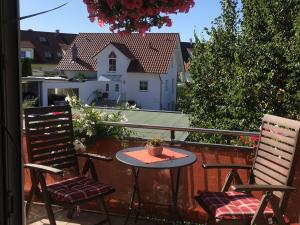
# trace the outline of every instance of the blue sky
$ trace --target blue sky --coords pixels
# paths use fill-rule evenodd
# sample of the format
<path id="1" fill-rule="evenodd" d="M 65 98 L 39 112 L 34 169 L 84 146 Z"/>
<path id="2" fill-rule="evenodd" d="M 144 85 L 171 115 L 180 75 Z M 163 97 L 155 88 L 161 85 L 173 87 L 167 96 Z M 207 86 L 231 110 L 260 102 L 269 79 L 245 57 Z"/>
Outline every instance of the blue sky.
<path id="1" fill-rule="evenodd" d="M 32 29 L 36 31 L 47 31 L 54 32 L 57 28 L 61 32 L 68 33 L 91 32 L 109 32 L 108 27 L 101 28 L 95 23 L 91 23 L 87 17 L 88 15 L 85 5 L 82 0 L 20 0 L 20 15 L 23 16 L 54 8 L 68 1 L 68 4 L 62 8 L 51 12 L 21 21 L 21 29 L 23 30 Z M 179 32 L 182 41 L 189 41 L 190 38 L 193 38 L 194 29 L 198 35 L 201 35 L 204 27 L 210 27 L 214 18 L 220 15 L 220 5 L 219 0 L 195 0 L 195 5 L 188 14 L 179 14 L 171 16 L 173 23 L 172 27 L 166 27 L 159 29 L 151 29 L 151 32 Z"/>

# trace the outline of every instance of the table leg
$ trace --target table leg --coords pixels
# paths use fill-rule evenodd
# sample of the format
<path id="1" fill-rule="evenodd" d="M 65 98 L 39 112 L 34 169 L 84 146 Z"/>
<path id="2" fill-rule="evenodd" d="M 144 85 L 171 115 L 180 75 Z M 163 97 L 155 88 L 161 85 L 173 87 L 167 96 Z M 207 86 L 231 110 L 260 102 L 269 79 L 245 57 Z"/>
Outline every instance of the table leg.
<path id="1" fill-rule="evenodd" d="M 134 182 L 133 185 L 130 200 L 129 209 L 125 221 L 124 225 L 126 225 L 127 224 L 129 219 L 131 215 L 133 210 L 134 210 L 134 205 L 135 195 L 137 195 L 138 205 L 137 211 L 135 219 L 135 224 L 137 221 L 139 216 L 139 212 L 141 208 L 141 197 L 138 183 L 139 169 L 139 168 L 132 167 L 131 170 L 132 170 L 132 174 L 134 179 L 133 182 Z"/>
<path id="2" fill-rule="evenodd" d="M 179 219 L 183 225 L 183 221 L 179 213 L 178 208 L 178 198 L 179 184 L 181 168 L 179 168 L 181 167 L 177 168 L 176 179 L 174 173 L 172 169 L 170 169 L 171 184 L 172 194 L 172 210 L 174 215 L 171 214 L 171 218 L 172 217 L 176 219 L 174 220 Z M 174 178 L 175 180 L 175 185 L 174 182 Z"/>

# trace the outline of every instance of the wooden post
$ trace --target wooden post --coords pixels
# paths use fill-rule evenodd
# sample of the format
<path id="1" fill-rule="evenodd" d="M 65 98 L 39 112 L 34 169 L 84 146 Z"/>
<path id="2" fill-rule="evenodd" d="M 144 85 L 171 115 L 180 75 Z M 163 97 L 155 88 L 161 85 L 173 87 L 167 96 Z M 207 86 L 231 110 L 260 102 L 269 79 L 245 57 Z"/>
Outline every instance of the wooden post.
<path id="1" fill-rule="evenodd" d="M 19 14 L 19 0 L 1 0 L 0 4 L 0 64 L 0 120 L 1 124 L 0 129 L 0 186 L 0 224 L 10 225 L 23 224 L 23 199 L 22 168 L 21 131 L 20 108 L 20 84 L 19 41 L 19 24 L 18 20 Z"/>

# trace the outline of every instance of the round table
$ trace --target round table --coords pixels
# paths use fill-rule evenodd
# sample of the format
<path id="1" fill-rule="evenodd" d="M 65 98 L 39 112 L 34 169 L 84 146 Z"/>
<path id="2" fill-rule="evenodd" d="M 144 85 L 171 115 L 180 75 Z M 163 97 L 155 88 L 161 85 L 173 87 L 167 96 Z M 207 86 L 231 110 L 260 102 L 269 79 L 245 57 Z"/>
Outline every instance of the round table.
<path id="1" fill-rule="evenodd" d="M 174 159 L 170 159 L 163 161 L 151 163 L 145 163 L 123 153 L 142 150 L 145 147 L 132 147 L 121 150 L 116 153 L 116 159 L 121 162 L 131 167 L 132 173 L 134 179 L 134 183 L 133 183 L 130 201 L 129 209 L 124 225 L 126 225 L 130 216 L 131 216 L 133 209 L 134 211 L 133 205 L 136 194 L 138 203 L 136 216 L 135 221 L 138 219 L 141 207 L 141 196 L 138 184 L 138 180 L 139 176 L 140 168 L 149 169 L 170 169 L 172 196 L 172 206 L 174 211 L 174 215 L 179 216 L 177 209 L 177 203 L 179 186 L 180 174 L 181 168 L 193 164 L 197 159 L 194 153 L 178 148 L 170 147 L 166 147 L 169 149 L 176 152 L 186 154 L 186 157 Z M 175 175 L 172 169 L 175 169 L 177 173 Z M 176 176 L 176 181 L 174 185 L 174 176 Z"/>

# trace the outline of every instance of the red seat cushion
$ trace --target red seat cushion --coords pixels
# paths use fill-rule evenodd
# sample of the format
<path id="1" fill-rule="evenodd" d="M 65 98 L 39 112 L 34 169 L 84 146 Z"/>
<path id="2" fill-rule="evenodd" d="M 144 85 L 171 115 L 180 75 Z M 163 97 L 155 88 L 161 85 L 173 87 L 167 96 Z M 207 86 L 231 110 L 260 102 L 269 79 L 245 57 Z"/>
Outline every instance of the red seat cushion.
<path id="1" fill-rule="evenodd" d="M 256 199 L 256 198 L 249 194 L 238 192 L 203 192 L 195 198 L 202 201 L 209 210 L 212 215 L 218 220 L 243 219 L 249 220 L 252 218 L 260 204 L 260 200 Z M 264 212 L 264 215 L 268 218 L 274 215 L 272 208 L 267 207 Z"/>
<path id="2" fill-rule="evenodd" d="M 103 184 L 96 181 L 87 177 L 79 176 L 52 184 L 47 186 L 47 189 L 49 193 L 51 198 L 56 201 L 63 202 L 71 203 L 71 204 L 98 196 L 108 194 L 114 190 L 112 186 Z"/>

